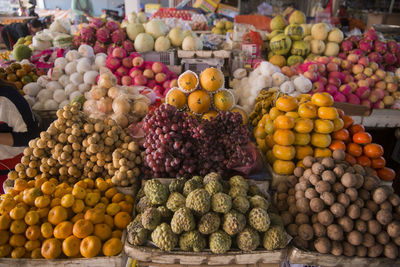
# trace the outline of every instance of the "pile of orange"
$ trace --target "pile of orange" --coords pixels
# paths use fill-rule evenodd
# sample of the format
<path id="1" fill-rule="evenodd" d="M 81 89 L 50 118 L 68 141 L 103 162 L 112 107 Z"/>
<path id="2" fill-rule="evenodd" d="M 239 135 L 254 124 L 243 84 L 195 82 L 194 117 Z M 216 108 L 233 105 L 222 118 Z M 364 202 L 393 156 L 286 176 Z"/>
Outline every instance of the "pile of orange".
<path id="1" fill-rule="evenodd" d="M 364 126 L 360 124 L 355 124 L 350 116 L 344 115 L 342 112 L 340 115 L 344 122 L 344 128 L 340 130 L 336 131 L 332 134 L 333 140 L 330 146 L 331 150 L 341 149 L 346 151 L 346 161 L 352 164 L 359 164 L 366 167 L 367 166 L 372 168 L 374 173 L 383 180 L 390 181 L 395 178 L 395 171 L 385 166 L 387 162 L 383 156 L 384 152 L 383 146 L 372 142 L 372 136 L 367 132 L 365 130 Z"/>
<path id="2" fill-rule="evenodd" d="M 288 175 L 293 173 L 295 166 L 301 166 L 303 158 L 307 156 L 322 157 L 330 157 L 332 152 L 329 148 L 331 141 L 331 133 L 343 128 L 344 122 L 339 116 L 338 110 L 333 106 L 333 97 L 326 93 L 317 93 L 312 96 L 308 95 L 300 95 L 296 98 L 291 96 L 283 96 L 278 98 L 274 107 L 266 114 L 262 118 L 259 122 L 253 133 L 256 139 L 259 148 L 265 153 L 268 160 L 273 166 L 273 170 L 278 174 Z"/>
<path id="3" fill-rule="evenodd" d="M 122 232 L 130 222 L 133 208 L 133 198 L 119 192 L 112 184 L 111 180 L 99 178 L 95 180 L 87 179 L 82 180 L 71 186 L 66 183 L 59 183 L 57 179 L 38 178 L 28 181 L 20 178 L 15 180 L 14 188 L 6 194 L 1 195 L 0 204 L 0 257 L 25 258 L 31 258 L 35 259 L 42 258 L 50 259 L 70 257 L 78 257 L 113 256 L 119 254 L 122 250 Z"/>

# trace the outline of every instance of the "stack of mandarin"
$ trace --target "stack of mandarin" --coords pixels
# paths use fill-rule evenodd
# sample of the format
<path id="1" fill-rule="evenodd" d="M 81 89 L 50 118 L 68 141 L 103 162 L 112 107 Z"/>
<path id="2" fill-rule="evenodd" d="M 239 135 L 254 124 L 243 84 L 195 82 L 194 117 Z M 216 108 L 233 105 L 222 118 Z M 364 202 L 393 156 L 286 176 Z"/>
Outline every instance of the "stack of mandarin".
<path id="1" fill-rule="evenodd" d="M 118 255 L 122 250 L 123 245 L 121 240 L 123 231 L 130 222 L 133 209 L 133 200 L 131 196 L 120 193 L 112 184 L 110 179 L 105 180 L 101 178 L 80 180 L 72 186 L 65 183 L 61 183 L 55 178 L 39 178 L 32 180 L 16 179 L 13 189 L 0 196 L 0 257 L 44 259 L 91 257 L 100 256 L 111 256 Z"/>

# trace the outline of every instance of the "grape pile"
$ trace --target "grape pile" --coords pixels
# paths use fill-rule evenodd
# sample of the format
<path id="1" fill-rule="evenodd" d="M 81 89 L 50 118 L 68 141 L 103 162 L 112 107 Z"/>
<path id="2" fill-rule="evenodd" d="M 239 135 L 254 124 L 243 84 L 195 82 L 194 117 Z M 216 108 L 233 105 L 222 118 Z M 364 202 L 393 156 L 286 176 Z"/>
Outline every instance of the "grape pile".
<path id="1" fill-rule="evenodd" d="M 177 177 L 198 174 L 203 175 L 210 172 L 216 172 L 223 174 L 237 166 L 247 166 L 252 164 L 252 157 L 246 146 L 250 143 L 250 133 L 246 126 L 242 126 L 242 118 L 239 113 L 227 112 L 221 112 L 214 118 L 209 121 L 205 120 L 200 121 L 184 112 L 178 110 L 174 107 L 170 105 L 162 105 L 144 118 L 144 128 L 146 133 L 144 145 L 146 155 L 144 159 L 144 173 L 146 177 Z"/>

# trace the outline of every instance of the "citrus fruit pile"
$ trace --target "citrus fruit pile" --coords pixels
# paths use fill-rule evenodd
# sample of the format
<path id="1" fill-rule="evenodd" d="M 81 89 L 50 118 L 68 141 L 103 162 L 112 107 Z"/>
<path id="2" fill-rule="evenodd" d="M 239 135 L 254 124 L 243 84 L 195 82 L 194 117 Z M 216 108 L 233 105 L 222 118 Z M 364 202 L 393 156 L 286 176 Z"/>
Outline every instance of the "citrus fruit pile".
<path id="1" fill-rule="evenodd" d="M 96 180 L 86 179 L 80 181 L 71 186 L 66 183 L 60 183 L 56 178 L 39 178 L 29 181 L 19 178 L 15 182 L 14 188 L 9 190 L 6 194 L 1 195 L 0 204 L 0 257 L 25 258 L 31 258 L 35 259 L 42 258 L 51 259 L 69 257 L 82 257 L 89 258 L 97 256 L 113 256 L 119 254 L 122 250 L 122 232 L 130 222 L 133 208 L 133 200 L 131 196 L 120 193 L 112 184 L 110 179 L 97 178 Z"/>

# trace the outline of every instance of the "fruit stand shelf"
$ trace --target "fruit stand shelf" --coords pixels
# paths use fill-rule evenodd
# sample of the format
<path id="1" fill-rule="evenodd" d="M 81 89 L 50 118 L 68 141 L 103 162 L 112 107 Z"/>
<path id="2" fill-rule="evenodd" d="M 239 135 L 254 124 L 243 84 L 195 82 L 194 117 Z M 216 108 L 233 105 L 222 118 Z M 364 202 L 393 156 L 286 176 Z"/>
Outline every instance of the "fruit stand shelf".
<path id="1" fill-rule="evenodd" d="M 178 250 L 169 252 L 162 251 L 157 248 L 138 246 L 133 246 L 125 242 L 124 250 L 128 256 L 137 260 L 142 267 L 141 261 L 144 265 L 148 264 L 152 266 L 165 266 L 156 264 L 169 264 L 192 265 L 230 265 L 228 266 L 242 265 L 262 263 L 271 264 L 267 266 L 280 266 L 280 263 L 286 258 L 286 249 L 271 251 L 259 250 L 251 252 L 231 251 L 224 254 L 214 254 L 210 251 L 198 252 L 200 253 L 192 252 L 183 252 Z"/>
<path id="2" fill-rule="evenodd" d="M 315 252 L 310 252 L 301 250 L 297 248 L 293 247 L 288 250 L 288 260 L 291 264 L 312 265 L 330 267 L 355 267 L 353 266 L 362 267 L 375 267 L 382 266 L 389 267 L 400 266 L 400 260 L 391 260 L 387 258 L 376 258 L 358 257 L 336 256 L 328 254 L 322 254 Z"/>

